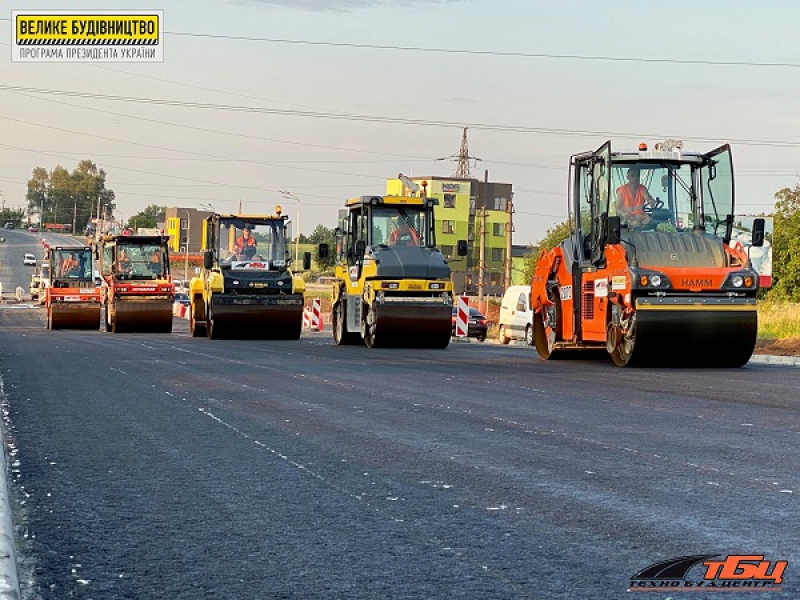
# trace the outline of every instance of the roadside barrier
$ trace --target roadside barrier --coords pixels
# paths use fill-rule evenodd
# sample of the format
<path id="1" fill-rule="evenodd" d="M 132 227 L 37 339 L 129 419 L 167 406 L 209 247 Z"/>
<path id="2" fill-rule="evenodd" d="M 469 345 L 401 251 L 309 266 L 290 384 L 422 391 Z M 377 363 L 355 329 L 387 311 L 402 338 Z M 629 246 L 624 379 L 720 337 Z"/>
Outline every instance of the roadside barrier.
<path id="1" fill-rule="evenodd" d="M 303 317 L 303 328 L 314 331 L 324 331 L 324 321 L 321 314 L 321 302 L 320 298 L 313 298 L 311 308 L 305 307 Z"/>
<path id="2" fill-rule="evenodd" d="M 458 306 L 456 320 L 456 337 L 467 337 L 468 333 L 469 300 L 466 296 L 460 296 L 458 302 Z"/>
<path id="3" fill-rule="evenodd" d="M 188 306 L 184 304 L 178 303 L 177 302 L 173 304 L 173 316 L 185 319 L 189 319 L 189 313 Z"/>

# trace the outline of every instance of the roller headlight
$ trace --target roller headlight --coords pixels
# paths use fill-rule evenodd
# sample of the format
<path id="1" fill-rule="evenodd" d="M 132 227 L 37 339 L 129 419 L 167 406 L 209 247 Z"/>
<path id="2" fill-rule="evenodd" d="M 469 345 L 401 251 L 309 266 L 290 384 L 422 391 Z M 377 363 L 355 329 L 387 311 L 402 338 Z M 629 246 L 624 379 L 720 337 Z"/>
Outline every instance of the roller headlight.
<path id="1" fill-rule="evenodd" d="M 662 281 L 662 279 L 660 275 L 655 274 L 650 277 L 650 283 L 652 287 L 657 287 L 661 285 Z"/>
<path id="2" fill-rule="evenodd" d="M 740 275 L 736 275 L 732 277 L 731 282 L 734 287 L 738 288 L 742 287 L 742 286 L 744 282 L 743 277 Z"/>

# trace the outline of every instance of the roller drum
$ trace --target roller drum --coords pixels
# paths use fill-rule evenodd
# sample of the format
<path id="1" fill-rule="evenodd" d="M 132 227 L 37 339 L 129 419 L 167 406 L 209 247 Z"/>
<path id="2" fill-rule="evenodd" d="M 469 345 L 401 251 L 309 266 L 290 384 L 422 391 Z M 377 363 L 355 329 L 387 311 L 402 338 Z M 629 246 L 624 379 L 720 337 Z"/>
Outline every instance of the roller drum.
<path id="1" fill-rule="evenodd" d="M 173 320 L 173 302 L 169 299 L 137 298 L 119 298 L 114 302 L 113 315 L 113 332 L 128 332 L 171 333 Z"/>
<path id="2" fill-rule="evenodd" d="M 757 316 L 755 300 L 741 300 L 743 301 L 679 303 L 637 303 L 635 339 L 627 364 L 634 366 L 740 367 L 748 362 L 754 350 L 757 336 Z"/>
<path id="3" fill-rule="evenodd" d="M 367 314 L 369 329 L 366 341 L 368 346 L 377 347 L 445 348 L 449 345 L 452 329 L 452 306 L 442 304 L 428 304 L 417 305 L 405 303 L 391 304 L 374 304 L 369 310 L 373 315 Z"/>
<path id="4" fill-rule="evenodd" d="M 95 330 L 99 328 L 101 311 L 101 306 L 99 302 L 95 303 L 73 303 L 60 302 L 56 303 L 52 303 L 49 309 L 49 329 L 74 329 Z"/>
<path id="5" fill-rule="evenodd" d="M 239 296 L 235 297 L 213 294 L 208 324 L 208 336 L 214 339 L 252 339 L 295 340 L 299 339 L 302 331 L 303 309 L 303 295 L 260 296 L 246 297 Z"/>

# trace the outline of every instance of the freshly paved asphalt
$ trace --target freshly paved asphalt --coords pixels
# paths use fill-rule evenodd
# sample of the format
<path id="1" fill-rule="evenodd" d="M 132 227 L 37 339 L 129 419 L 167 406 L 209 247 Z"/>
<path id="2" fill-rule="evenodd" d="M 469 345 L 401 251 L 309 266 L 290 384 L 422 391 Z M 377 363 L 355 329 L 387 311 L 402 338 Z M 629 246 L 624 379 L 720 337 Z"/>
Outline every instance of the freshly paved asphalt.
<path id="1" fill-rule="evenodd" d="M 458 343 L 443 351 L 374 350 L 333 346 L 329 333 L 305 335 L 299 342 L 217 341 L 189 338 L 182 320 L 172 335 L 116 335 L 97 332 L 46 331 L 41 308 L 0 308 L 0 369 L 8 402 L 7 440 L 17 451 L 11 477 L 23 586 L 29 598 L 621 598 L 632 574 L 657 561 L 690 554 L 758 554 L 789 561 L 782 594 L 798 597 L 800 474 L 797 447 L 800 436 L 800 369 L 761 365 L 735 370 L 623 370 L 603 361 L 539 361 L 530 348 Z"/>

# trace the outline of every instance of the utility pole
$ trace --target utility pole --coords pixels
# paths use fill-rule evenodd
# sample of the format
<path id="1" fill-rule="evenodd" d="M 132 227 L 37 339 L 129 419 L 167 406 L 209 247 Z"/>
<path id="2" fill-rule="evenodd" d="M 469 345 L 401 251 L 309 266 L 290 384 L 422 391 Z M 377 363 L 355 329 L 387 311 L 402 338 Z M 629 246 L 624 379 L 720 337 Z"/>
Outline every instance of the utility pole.
<path id="1" fill-rule="evenodd" d="M 438 161 L 447 160 L 452 160 L 457 164 L 455 178 L 468 180 L 471 179 L 470 168 L 470 160 L 479 161 L 482 159 L 469 155 L 467 136 L 468 127 L 463 128 L 461 147 L 457 154 L 437 159 Z"/>
<path id="2" fill-rule="evenodd" d="M 511 194 L 507 201 L 506 205 L 507 221 L 505 226 L 506 228 L 506 251 L 504 267 L 504 291 L 510 287 L 511 283 L 512 257 L 512 244 L 513 222 L 513 194 Z"/>
<path id="3" fill-rule="evenodd" d="M 486 223 L 486 204 L 488 201 L 488 170 L 485 171 L 483 202 L 480 210 L 479 243 L 478 281 L 478 300 L 479 306 L 482 306 L 484 287 L 485 269 L 486 265 L 485 260 L 485 245 Z"/>
<path id="4" fill-rule="evenodd" d="M 297 224 L 297 230 L 295 233 L 295 257 L 294 261 L 295 265 L 299 264 L 299 248 L 300 226 L 300 211 L 301 213 L 300 201 L 297 195 L 290 191 L 283 190 L 279 190 L 285 199 L 294 201 L 296 206 Z"/>
<path id="5" fill-rule="evenodd" d="M 72 226 L 72 231 L 73 235 L 75 234 L 77 217 L 77 200 L 75 200 L 74 203 L 73 219 Z"/>
<path id="6" fill-rule="evenodd" d="M 188 280 L 188 263 L 190 239 L 190 214 L 187 208 L 186 212 L 187 220 L 186 236 L 185 255 L 185 265 L 184 282 L 184 286 Z"/>

